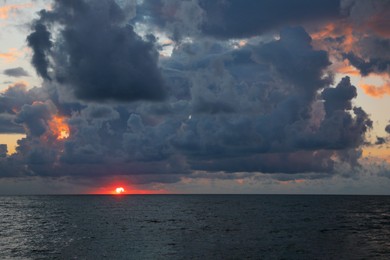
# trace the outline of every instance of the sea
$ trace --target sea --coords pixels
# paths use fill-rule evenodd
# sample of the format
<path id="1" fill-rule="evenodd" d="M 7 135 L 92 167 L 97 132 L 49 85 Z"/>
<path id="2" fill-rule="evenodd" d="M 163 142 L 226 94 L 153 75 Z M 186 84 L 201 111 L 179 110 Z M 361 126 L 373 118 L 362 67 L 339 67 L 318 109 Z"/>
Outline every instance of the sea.
<path id="1" fill-rule="evenodd" d="M 112 195 L 58 195 L 56 196 L 0 196 L 0 259 L 390 259 L 390 196 L 289 195 Z"/>

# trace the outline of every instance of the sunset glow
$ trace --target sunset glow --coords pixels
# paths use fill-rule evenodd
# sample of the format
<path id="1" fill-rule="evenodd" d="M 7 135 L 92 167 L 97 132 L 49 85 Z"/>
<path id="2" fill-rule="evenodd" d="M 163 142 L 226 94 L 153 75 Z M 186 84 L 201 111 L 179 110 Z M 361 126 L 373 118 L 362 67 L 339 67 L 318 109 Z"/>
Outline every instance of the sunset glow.
<path id="1" fill-rule="evenodd" d="M 125 192 L 125 189 L 122 187 L 117 187 L 115 191 L 117 194 L 121 194 Z"/>
<path id="2" fill-rule="evenodd" d="M 67 139 L 70 135 L 70 131 L 69 127 L 66 123 L 65 121 L 65 117 L 58 116 L 54 116 L 51 121 L 48 122 L 51 132 L 52 130 L 53 135 L 57 137 L 58 140 Z"/>
<path id="3" fill-rule="evenodd" d="M 104 195 L 119 195 L 124 194 L 129 195 L 150 194 L 166 194 L 170 193 L 170 192 L 164 189 L 144 189 L 140 187 L 136 187 L 132 185 L 120 183 L 116 183 L 118 184 L 109 185 L 104 187 L 100 187 L 86 191 L 87 194 Z"/>

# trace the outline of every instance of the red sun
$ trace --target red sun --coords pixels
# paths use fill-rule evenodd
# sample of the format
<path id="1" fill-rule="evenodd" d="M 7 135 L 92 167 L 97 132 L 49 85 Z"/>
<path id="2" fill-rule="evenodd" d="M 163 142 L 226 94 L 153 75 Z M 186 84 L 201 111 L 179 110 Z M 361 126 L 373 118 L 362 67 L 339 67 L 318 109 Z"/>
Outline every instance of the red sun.
<path id="1" fill-rule="evenodd" d="M 121 194 L 125 192 L 125 189 L 122 187 L 117 187 L 115 190 L 116 194 Z"/>

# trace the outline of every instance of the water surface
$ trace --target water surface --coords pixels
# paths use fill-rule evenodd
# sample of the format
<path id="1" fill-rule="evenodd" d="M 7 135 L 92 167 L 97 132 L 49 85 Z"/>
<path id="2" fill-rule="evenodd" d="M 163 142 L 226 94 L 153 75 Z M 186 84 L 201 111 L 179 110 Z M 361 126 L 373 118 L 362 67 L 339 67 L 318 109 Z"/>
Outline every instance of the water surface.
<path id="1" fill-rule="evenodd" d="M 132 195 L 128 196 L 0 196 L 0 259 L 390 259 L 390 196 L 317 196 L 251 195 Z"/>

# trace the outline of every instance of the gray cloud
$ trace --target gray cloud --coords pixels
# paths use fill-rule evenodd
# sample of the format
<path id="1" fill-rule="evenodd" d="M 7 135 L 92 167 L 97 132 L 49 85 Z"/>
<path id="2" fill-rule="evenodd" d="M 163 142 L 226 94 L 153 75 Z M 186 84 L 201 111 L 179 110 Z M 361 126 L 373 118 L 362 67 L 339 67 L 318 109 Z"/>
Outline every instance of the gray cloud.
<path id="1" fill-rule="evenodd" d="M 56 109 L 53 104 L 49 101 L 44 103 L 40 102 L 33 103 L 32 105 L 23 105 L 20 112 L 17 115 L 15 119 L 16 123 L 24 125 L 28 134 L 34 137 L 39 137 L 47 131 L 47 122 L 52 116 L 52 115 L 56 113 Z"/>
<path id="2" fill-rule="evenodd" d="M 17 68 L 12 68 L 4 70 L 3 73 L 4 74 L 11 77 L 24 77 L 29 76 L 28 72 L 26 71 L 21 67 L 15 67 Z"/>
<path id="3" fill-rule="evenodd" d="M 154 1 L 144 1 L 137 9 L 137 15 L 134 20 L 138 23 L 150 23 L 156 26 L 160 29 L 163 28 L 168 34 L 168 36 L 176 41 L 181 41 L 183 37 L 196 35 L 200 36 L 200 28 L 204 18 L 205 10 L 200 5 L 199 0 L 187 0 L 183 1 L 173 0 L 156 0 Z"/>
<path id="4" fill-rule="evenodd" d="M 35 87 L 28 89 L 24 83 L 19 82 L 8 86 L 8 88 L 2 93 L 0 93 L 0 114 L 5 112 L 10 114 L 14 114 L 21 109 L 22 106 L 26 104 L 31 104 L 35 101 L 42 101 L 47 100 L 48 96 L 44 89 Z"/>
<path id="5" fill-rule="evenodd" d="M 321 93 L 324 100 L 324 106 L 326 114 L 319 127 L 315 132 L 309 131 L 302 132 L 302 136 L 299 142 L 301 146 L 313 149 L 313 148 L 332 149 L 339 150 L 356 148 L 365 143 L 365 133 L 372 128 L 373 123 L 363 109 L 359 107 L 352 107 L 351 100 L 356 97 L 356 87 L 351 85 L 349 77 L 344 77 L 335 88 L 327 88 Z"/>
<path id="6" fill-rule="evenodd" d="M 219 1 L 208 1 L 200 0 L 200 6 L 205 10 L 206 16 L 205 22 L 202 25 L 202 30 L 207 34 L 222 38 L 240 38 L 254 36 L 285 25 L 301 23 L 310 20 L 319 20 L 327 18 L 336 18 L 339 14 L 340 0 L 322 1 L 307 1 L 303 0 L 295 1 L 282 0 L 270 1 L 263 1 L 249 0 L 244 2 L 239 0 Z"/>
<path id="7" fill-rule="evenodd" d="M 386 139 L 382 137 L 378 137 L 377 135 L 376 139 L 377 137 L 377 141 L 374 143 L 377 145 L 381 145 L 386 143 Z"/>
<path id="8" fill-rule="evenodd" d="M 25 132 L 22 126 L 18 124 L 15 123 L 15 117 L 16 116 L 5 113 L 1 113 L 3 114 L 0 114 L 0 133 L 25 133 Z"/>
<path id="9" fill-rule="evenodd" d="M 282 29 L 279 40 L 245 46 L 236 50 L 226 45 L 217 46 L 203 42 L 186 43 L 173 50 L 172 59 L 163 61 L 165 79 L 171 86 L 169 99 L 163 103 L 151 103 L 139 102 L 118 106 L 87 104 L 78 111 L 68 115 L 67 123 L 71 132 L 70 138 L 51 143 L 37 136 L 51 136 L 50 121 L 59 110 L 52 102 L 25 104 L 14 120 L 25 127 L 28 137 L 20 143 L 19 150 L 35 174 L 50 175 L 54 166 L 59 177 L 70 172 L 76 176 L 88 177 L 90 172 L 102 177 L 113 171 L 122 175 L 162 174 L 185 174 L 195 170 L 235 172 L 239 171 L 277 173 L 316 173 L 334 172 L 339 159 L 353 167 L 357 166 L 358 148 L 364 141 L 364 134 L 372 125 L 367 115 L 362 109 L 353 107 L 351 101 L 356 95 L 356 88 L 350 84 L 349 78 L 345 78 L 334 88 L 329 87 L 333 79 L 326 73 L 330 63 L 326 52 L 312 49 L 310 36 L 300 27 Z M 182 96 L 183 91 L 189 93 Z"/>
<path id="10" fill-rule="evenodd" d="M 357 97 L 357 91 L 355 86 L 351 85 L 349 77 L 344 77 L 341 81 L 336 88 L 330 88 L 326 89 L 322 92 L 322 96 L 325 101 L 325 111 L 328 117 L 331 117 L 334 112 L 338 111 L 351 110 L 352 106 L 351 100 Z"/>
<path id="11" fill-rule="evenodd" d="M 49 74 L 48 76 L 49 60 L 48 56 L 51 48 L 53 44 L 50 39 L 51 35 L 46 26 L 40 22 L 36 22 L 33 26 L 33 30 L 34 32 L 30 34 L 27 38 L 28 45 L 32 48 L 33 52 L 32 61 L 31 61 L 36 70 L 37 74 L 41 76 L 42 78 L 46 79 L 50 79 Z"/>
<path id="12" fill-rule="evenodd" d="M 385 127 L 385 131 L 390 134 L 390 125 L 388 125 Z"/>
<path id="13" fill-rule="evenodd" d="M 39 75 L 46 79 L 56 80 L 63 87 L 71 90 L 76 97 L 85 100 L 113 100 L 122 101 L 147 100 L 160 100 L 164 98 L 164 85 L 160 71 L 157 65 L 158 55 L 153 42 L 144 40 L 134 32 L 133 27 L 127 23 L 126 13 L 113 1 L 109 0 L 99 1 L 98 3 L 87 1 L 70 2 L 57 0 L 52 11 L 42 10 L 40 14 L 40 19 L 36 21 L 32 32 L 28 37 L 28 41 L 34 52 L 33 63 Z M 51 35 L 54 28 L 60 28 L 58 34 Z M 53 43 L 50 39 L 55 39 Z"/>
<path id="14" fill-rule="evenodd" d="M 262 1 L 250 0 L 244 1 L 234 0 L 212 1 L 202 0 L 196 1 L 158 0 L 156 1 L 145 1 L 138 10 L 138 18 L 142 22 L 151 22 L 155 25 L 166 30 L 175 41 L 179 41 L 183 37 L 203 34 L 223 39 L 234 38 L 243 38 L 260 35 L 271 30 L 277 30 L 286 25 L 296 25 L 303 22 L 334 18 L 339 16 L 340 0 L 322 1 L 307 1 L 303 0 L 293 1 L 284 0 L 268 1 Z"/>
<path id="15" fill-rule="evenodd" d="M 351 65 L 352 65 L 357 68 L 360 72 L 362 76 L 367 76 L 371 73 L 381 73 L 385 72 L 390 73 L 390 59 L 378 58 L 371 58 L 367 61 L 364 60 L 364 59 L 357 56 L 353 53 L 349 52 L 351 53 L 344 54 L 343 57 L 349 61 Z M 390 47 L 387 49 L 390 50 Z"/>
<path id="16" fill-rule="evenodd" d="M 221 57 L 215 57 L 216 60 L 223 61 L 223 65 L 215 69 L 215 63 L 212 59 L 208 61 L 210 67 L 204 71 L 204 64 L 196 70 L 194 66 L 190 67 L 194 76 L 189 76 L 192 80 L 192 90 L 202 81 L 203 90 L 191 93 L 201 97 L 205 96 L 233 104 L 232 115 L 226 114 L 209 109 L 209 113 L 195 115 L 183 126 L 173 143 L 188 156 L 191 167 L 198 170 L 223 171 L 241 171 L 288 172 L 292 173 L 305 172 L 331 172 L 336 162 L 330 159 L 332 155 L 337 155 L 357 166 L 354 149 L 364 143 L 364 133 L 373 126 L 365 112 L 359 108 L 352 107 L 351 100 L 356 97 L 356 88 L 350 85 L 349 78 L 343 79 L 336 88 L 329 88 L 332 78 L 326 75 L 326 69 L 330 64 L 326 52 L 314 50 L 310 45 L 311 39 L 302 28 L 290 28 L 282 31 L 280 40 L 256 46 L 249 46 Z M 314 110 L 313 105 L 320 101 L 317 96 L 318 90 L 323 90 L 324 106 L 324 114 L 322 119 L 315 116 L 320 113 Z M 246 74 L 253 69 L 258 69 L 253 80 Z M 307 160 L 299 160 L 295 154 L 304 155 Z M 350 153 L 343 152 L 352 148 Z M 228 93 L 225 99 L 224 90 Z M 349 115 L 352 109 L 354 116 Z M 244 72 L 237 70 L 244 68 Z M 228 79 L 223 81 L 219 78 Z"/>
<path id="17" fill-rule="evenodd" d="M 21 85 L 10 86 L 0 97 L 0 120 L 5 122 L 4 131 L 26 131 L 26 137 L 19 141 L 16 154 L 0 158 L 0 176 L 40 176 L 57 178 L 70 175 L 79 180 L 94 180 L 97 184 L 112 176 L 123 176 L 136 183 L 171 183 L 179 181 L 181 177 L 202 171 L 226 178 L 240 178 L 238 171 L 249 177 L 261 173 L 269 173 L 283 179 L 306 178 L 326 178 L 346 169 L 347 177 L 359 167 L 360 147 L 367 143 L 364 136 L 372 127 L 372 122 L 363 109 L 353 104 L 358 92 L 346 76 L 335 87 L 330 69 L 329 52 L 312 47 L 312 39 L 303 27 L 285 27 L 286 24 L 338 17 L 339 1 L 258 2 L 252 1 L 178 1 L 174 0 L 146 1 L 140 6 L 117 5 L 115 1 L 73 1 L 57 0 L 51 10 L 41 11 L 39 20 L 35 21 L 28 42 L 34 52 L 32 61 L 39 75 L 46 79 L 42 87 L 29 89 Z M 176 41 L 168 44 L 173 48 L 172 55 L 159 58 L 157 49 L 162 47 L 165 35 Z M 227 39 L 259 35 L 282 27 L 279 37 L 254 37 L 239 43 Z M 68 138 L 58 138 L 60 124 L 67 126 Z M 155 33 L 142 38 L 139 34 Z M 280 9 L 281 3 L 289 8 Z"/>
<path id="18" fill-rule="evenodd" d="M 0 133 L 26 133 L 22 125 L 18 120 L 18 115 L 23 107 L 31 105 L 35 102 L 42 102 L 47 100 L 48 96 L 42 88 L 33 88 L 27 89 L 27 86 L 22 83 L 16 83 L 9 86 L 5 91 L 0 94 Z"/>
<path id="19" fill-rule="evenodd" d="M 7 156 L 8 148 L 7 150 L 7 145 L 5 144 L 0 144 L 0 158 L 4 158 Z"/>

